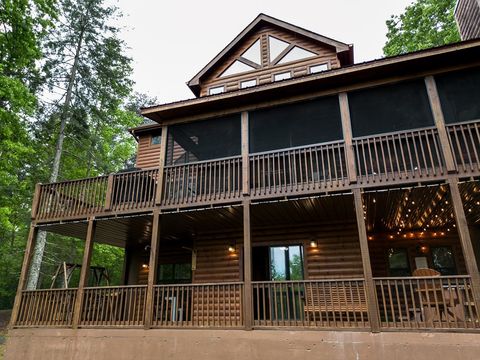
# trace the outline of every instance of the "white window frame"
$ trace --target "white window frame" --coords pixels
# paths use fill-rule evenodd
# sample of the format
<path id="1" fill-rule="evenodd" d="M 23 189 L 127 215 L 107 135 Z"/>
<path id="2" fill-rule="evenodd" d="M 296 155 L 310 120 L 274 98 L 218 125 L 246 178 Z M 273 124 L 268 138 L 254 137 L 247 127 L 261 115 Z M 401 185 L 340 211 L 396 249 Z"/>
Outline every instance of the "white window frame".
<path id="1" fill-rule="evenodd" d="M 244 80 L 240 81 L 239 87 L 240 89 L 244 89 L 256 86 L 258 85 L 258 82 L 256 78 L 254 79 Z M 243 84 L 248 83 L 253 83 L 254 81 L 254 84 L 253 85 L 243 86 Z"/>
<path id="2" fill-rule="evenodd" d="M 279 73 L 273 74 L 273 82 L 276 82 L 291 79 L 292 77 L 292 71 L 284 71 Z M 287 74 L 289 75 L 289 77 L 277 80 L 276 77 L 280 75 L 284 75 Z"/>
<path id="3" fill-rule="evenodd" d="M 208 90 L 208 94 L 211 95 L 215 95 L 220 94 L 225 92 L 225 85 L 222 85 L 218 86 L 210 87 Z M 221 88 L 221 91 L 216 92 L 216 90 L 220 90 Z"/>
<path id="4" fill-rule="evenodd" d="M 320 73 L 324 71 L 330 70 L 330 66 L 328 62 L 326 63 L 315 64 L 310 66 L 309 66 L 308 70 L 309 74 L 315 74 Z M 312 72 L 312 68 L 314 68 L 318 66 L 322 66 L 323 65 L 327 66 L 325 70 L 315 71 L 317 72 Z"/>

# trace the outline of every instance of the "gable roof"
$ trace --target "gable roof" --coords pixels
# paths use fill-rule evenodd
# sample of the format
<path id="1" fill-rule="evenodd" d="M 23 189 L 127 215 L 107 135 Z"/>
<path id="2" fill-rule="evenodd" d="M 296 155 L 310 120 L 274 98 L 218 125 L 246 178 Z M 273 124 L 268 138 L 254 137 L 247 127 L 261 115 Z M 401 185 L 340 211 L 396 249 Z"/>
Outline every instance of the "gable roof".
<path id="1" fill-rule="evenodd" d="M 286 22 L 261 13 L 213 59 L 190 80 L 187 84 L 193 93 L 198 97 L 200 91 L 199 87 L 201 78 L 211 70 L 239 43 L 248 35 L 259 27 L 265 24 L 273 25 L 281 28 L 304 36 L 313 40 L 334 48 L 338 55 L 342 65 L 349 65 L 353 64 L 353 45 L 349 45 L 321 35 Z"/>

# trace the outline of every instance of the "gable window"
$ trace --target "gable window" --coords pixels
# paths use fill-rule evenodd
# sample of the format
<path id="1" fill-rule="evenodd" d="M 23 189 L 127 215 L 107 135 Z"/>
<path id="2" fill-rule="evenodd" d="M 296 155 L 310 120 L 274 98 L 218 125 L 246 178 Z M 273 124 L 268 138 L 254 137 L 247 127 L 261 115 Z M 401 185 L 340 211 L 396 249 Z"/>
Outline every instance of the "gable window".
<path id="1" fill-rule="evenodd" d="M 242 62 L 238 60 L 237 60 L 231 64 L 220 76 L 220 77 L 224 77 L 241 73 L 249 71 L 255 70 L 255 68 Z"/>
<path id="2" fill-rule="evenodd" d="M 322 72 L 328 70 L 328 64 L 324 63 L 326 64 L 320 64 L 311 66 L 309 69 L 309 73 L 312 74 Z"/>
<path id="3" fill-rule="evenodd" d="M 288 62 L 301 60 L 312 57 L 316 56 L 316 54 L 310 51 L 304 49 L 297 46 L 295 46 L 276 64 L 281 64 L 288 63 Z"/>
<path id="4" fill-rule="evenodd" d="M 269 36 L 269 49 L 270 57 L 269 55 L 270 62 L 273 62 L 281 53 L 287 49 L 290 44 L 284 41 L 271 36 Z"/>
<path id="5" fill-rule="evenodd" d="M 242 89 L 252 87 L 257 85 L 257 80 L 255 79 L 250 80 L 242 81 L 240 84 L 240 88 Z"/>
<path id="6" fill-rule="evenodd" d="M 161 142 L 161 135 L 152 135 L 151 140 L 151 145 L 159 145 Z"/>
<path id="7" fill-rule="evenodd" d="M 287 72 L 279 73 L 274 75 L 274 81 L 279 81 L 289 79 L 291 78 L 291 72 L 289 71 Z"/>
<path id="8" fill-rule="evenodd" d="M 209 91 L 209 95 L 213 95 L 218 94 L 225 92 L 225 86 L 221 85 L 223 86 L 214 87 L 210 88 Z"/>
<path id="9" fill-rule="evenodd" d="M 260 39 L 256 39 L 258 40 L 246 50 L 241 56 L 242 57 L 256 64 L 261 65 L 261 52 Z"/>

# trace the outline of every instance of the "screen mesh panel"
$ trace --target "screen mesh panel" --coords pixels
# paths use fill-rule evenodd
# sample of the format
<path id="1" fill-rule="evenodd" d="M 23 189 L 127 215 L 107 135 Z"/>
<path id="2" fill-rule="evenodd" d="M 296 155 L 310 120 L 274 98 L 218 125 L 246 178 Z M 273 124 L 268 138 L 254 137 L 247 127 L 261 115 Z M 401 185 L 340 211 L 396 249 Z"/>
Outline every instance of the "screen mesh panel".
<path id="1" fill-rule="evenodd" d="M 423 79 L 418 80 L 389 85 L 363 90 L 356 91 L 348 93 L 349 101 L 350 113 L 353 136 L 357 137 L 389 132 L 393 132 L 430 126 L 434 124 L 429 102 L 428 96 Z"/>
<path id="2" fill-rule="evenodd" d="M 342 129 L 338 98 L 336 96 L 332 96 L 299 103 L 254 111 L 249 113 L 250 152 L 253 153 L 286 148 L 331 141 L 342 139 Z"/>
<path id="3" fill-rule="evenodd" d="M 470 69 L 435 76 L 438 91 L 445 120 L 447 124 L 480 119 L 480 68 Z"/>
<path id="4" fill-rule="evenodd" d="M 236 114 L 219 118 L 198 121 L 190 123 L 175 125 L 169 127 L 167 149 L 167 165 L 187 163 L 197 161 L 207 160 L 239 155 L 241 154 L 241 129 L 240 114 Z"/>

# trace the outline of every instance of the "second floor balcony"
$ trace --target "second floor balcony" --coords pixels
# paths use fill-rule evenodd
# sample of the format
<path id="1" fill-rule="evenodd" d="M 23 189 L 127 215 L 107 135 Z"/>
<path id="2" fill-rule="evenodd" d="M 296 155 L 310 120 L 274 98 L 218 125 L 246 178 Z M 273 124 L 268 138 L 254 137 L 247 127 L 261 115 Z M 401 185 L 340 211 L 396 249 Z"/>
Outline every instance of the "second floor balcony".
<path id="1" fill-rule="evenodd" d="M 275 198 L 296 197 L 328 192 L 344 191 L 356 187 L 368 188 L 410 183 L 441 182 L 453 174 L 460 177 L 474 177 L 480 175 L 480 108 L 474 94 L 466 94 L 469 85 L 480 83 L 480 71 L 474 70 L 442 74 L 403 82 L 312 99 L 292 104 L 287 104 L 187 123 L 181 123 L 163 127 L 159 146 L 163 149 L 154 167 L 121 172 L 100 177 L 37 185 L 32 214 L 37 222 L 46 222 L 100 216 L 147 212 L 158 206 L 163 210 L 239 203 L 245 195 L 256 201 Z"/>

